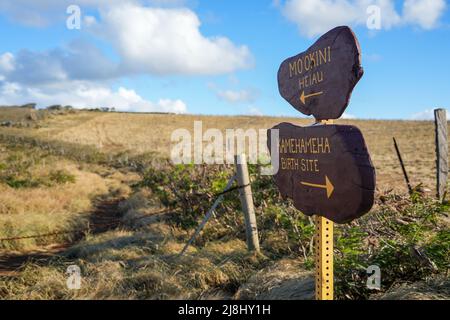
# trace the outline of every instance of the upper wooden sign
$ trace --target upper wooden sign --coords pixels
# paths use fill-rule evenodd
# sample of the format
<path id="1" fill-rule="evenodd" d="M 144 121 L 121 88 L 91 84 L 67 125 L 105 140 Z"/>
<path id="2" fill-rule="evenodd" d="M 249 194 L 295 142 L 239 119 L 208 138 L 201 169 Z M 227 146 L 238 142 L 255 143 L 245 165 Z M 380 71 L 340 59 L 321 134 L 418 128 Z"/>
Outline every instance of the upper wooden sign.
<path id="1" fill-rule="evenodd" d="M 279 170 L 274 176 L 275 182 L 283 196 L 293 199 L 295 207 L 307 215 L 317 214 L 325 217 L 337 223 L 345 223 L 357 218 L 370 210 L 374 200 L 375 178 L 375 171 L 362 135 L 359 129 L 353 126 L 345 125 L 317 125 L 306 127 L 301 127 L 288 123 L 282 123 L 271 129 L 279 129 L 279 139 L 278 146 L 273 151 L 279 153 Z M 272 130 L 268 130 L 268 146 L 271 151 L 271 136 Z"/>
<path id="2" fill-rule="evenodd" d="M 352 30 L 346 26 L 341 26 L 333 29 L 322 36 L 306 51 L 295 56 L 287 59 L 282 63 L 278 72 L 278 85 L 281 96 L 299 111 L 307 115 L 313 115 L 317 120 L 336 119 L 342 115 L 348 105 L 352 90 L 364 73 L 361 64 L 360 46 Z"/>

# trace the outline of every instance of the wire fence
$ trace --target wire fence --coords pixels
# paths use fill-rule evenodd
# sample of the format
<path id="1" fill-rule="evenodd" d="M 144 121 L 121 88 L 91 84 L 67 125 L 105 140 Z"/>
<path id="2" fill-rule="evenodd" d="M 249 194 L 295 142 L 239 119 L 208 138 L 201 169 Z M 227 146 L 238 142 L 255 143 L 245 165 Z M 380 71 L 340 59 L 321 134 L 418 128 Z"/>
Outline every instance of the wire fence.
<path id="1" fill-rule="evenodd" d="M 59 231 L 48 233 L 42 234 L 38 234 L 22 236 L 15 236 L 4 238 L 0 238 L 0 242 L 14 241 L 30 239 L 35 239 L 55 236 L 81 233 L 90 231 L 94 228 L 98 229 L 100 228 L 117 227 L 121 225 L 124 225 L 140 220 L 159 214 L 174 213 L 181 210 L 174 208 L 169 208 L 167 209 L 161 209 L 153 211 L 144 215 L 128 219 L 121 218 L 113 219 L 105 217 L 108 221 L 107 223 L 94 223 L 83 228 L 76 228 L 71 230 L 63 231 Z M 241 189 L 250 186 L 249 185 L 236 186 L 215 194 L 212 197 L 216 199 L 227 194 Z M 201 194 L 196 196 L 202 196 Z"/>
<path id="2" fill-rule="evenodd" d="M 169 208 L 171 209 L 163 209 L 157 210 L 141 216 L 129 219 L 124 220 L 123 218 L 117 219 L 104 218 L 108 220 L 108 223 L 95 223 L 86 227 L 82 228 L 76 228 L 71 230 L 54 232 L 42 234 L 38 234 L 23 236 L 16 236 L 4 238 L 0 238 L 0 242 L 13 241 L 42 238 L 63 235 L 81 233 L 90 231 L 94 228 L 101 228 L 116 227 L 130 223 L 150 217 L 158 214 L 173 213 L 181 210 L 179 209 Z M 236 186 L 231 188 L 227 190 L 213 195 L 213 199 L 243 188 L 249 185 L 242 186 Z M 279 192 L 278 188 L 272 187 L 266 189 L 262 191 L 256 191 L 252 190 L 250 194 L 255 195 L 266 194 L 267 191 L 274 191 Z M 396 179 L 391 181 L 397 181 Z"/>
<path id="3" fill-rule="evenodd" d="M 159 214 L 172 213 L 179 211 L 181 209 L 171 208 L 163 209 L 156 210 L 141 216 L 128 219 L 121 218 L 113 219 L 106 217 L 107 223 L 94 223 L 83 228 L 77 228 L 65 231 L 59 231 L 42 234 L 38 234 L 22 236 L 15 236 L 4 238 L 0 238 L 0 242 L 15 241 L 31 239 L 35 239 L 56 236 L 71 234 L 74 234 L 92 231 L 92 229 L 115 227 L 140 220 Z M 227 194 L 244 188 L 251 184 L 240 186 L 236 186 L 215 194 L 211 195 L 212 202 L 222 196 Z M 280 192 L 276 187 L 270 187 L 263 190 L 259 190 L 257 191 L 252 188 L 251 194 L 253 195 L 266 193 L 268 191 Z M 394 179 L 388 179 L 383 181 L 383 184 L 389 184 L 392 182 L 398 183 L 401 177 Z M 198 197 L 206 195 L 201 193 Z"/>
<path id="4" fill-rule="evenodd" d="M 125 220 L 123 218 L 119 219 L 108 219 L 108 223 L 94 223 L 83 228 L 77 228 L 70 230 L 64 231 L 60 231 L 49 233 L 43 234 L 39 234 L 23 236 L 16 236 L 4 238 L 0 238 L 0 242 L 21 240 L 30 239 L 34 239 L 55 236 L 69 234 L 73 234 L 86 232 L 90 231 L 94 228 L 104 228 L 117 226 L 136 221 L 144 219 L 154 215 L 168 213 L 178 211 L 175 209 L 159 209 L 144 215 Z"/>
<path id="5" fill-rule="evenodd" d="M 129 223 L 146 218 L 153 215 L 179 211 L 181 209 L 170 208 L 164 209 L 156 210 L 145 215 L 125 220 L 123 218 L 113 219 L 106 217 L 107 223 L 94 223 L 85 227 L 64 231 L 57 231 L 43 234 L 39 234 L 20 236 L 15 236 L 4 238 L 0 238 L 0 242 L 15 241 L 21 240 L 42 238 L 62 235 L 82 233 L 91 231 L 93 229 L 107 228 L 120 226 L 122 224 Z M 393 187 L 393 185 L 398 185 L 403 183 L 401 174 L 397 174 L 389 177 L 383 177 L 376 187 Z M 237 186 L 226 189 L 223 191 L 212 195 L 208 193 L 202 194 L 197 194 L 198 197 L 205 196 L 207 195 L 211 200 L 213 202 L 225 195 L 232 192 L 247 187 L 249 185 Z M 37 142 L 33 140 L 29 141 L 24 137 L 13 137 L 0 134 L 0 140 L 2 140 L 14 138 L 14 141 L 23 143 L 26 142 L 35 144 Z M 279 192 L 278 188 L 274 186 L 260 190 L 251 189 L 251 195 L 257 195 L 272 191 Z M 50 143 L 41 148 L 47 147 L 50 151 L 51 145 Z M 97 217 L 101 219 L 103 217 Z"/>

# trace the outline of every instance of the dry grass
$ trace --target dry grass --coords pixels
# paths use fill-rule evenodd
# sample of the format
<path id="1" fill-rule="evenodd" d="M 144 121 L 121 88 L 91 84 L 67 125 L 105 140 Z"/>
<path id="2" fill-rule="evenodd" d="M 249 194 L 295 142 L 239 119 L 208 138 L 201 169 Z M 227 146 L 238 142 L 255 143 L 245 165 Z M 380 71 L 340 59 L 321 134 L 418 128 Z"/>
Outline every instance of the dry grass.
<path id="1" fill-rule="evenodd" d="M 29 122 L 34 120 L 43 119 L 46 112 L 44 111 L 35 110 L 30 108 L 10 107 L 1 107 L 0 118 L 0 122 L 9 121 L 14 123 L 21 122 Z"/>
<path id="2" fill-rule="evenodd" d="M 382 294 L 374 295 L 372 299 L 391 300 L 448 300 L 450 295 L 450 281 L 447 276 L 447 278 L 439 278 L 426 281 L 419 282 L 411 284 L 402 284 L 395 287 L 391 289 L 387 292 Z"/>
<path id="3" fill-rule="evenodd" d="M 86 223 L 84 215 L 92 208 L 92 198 L 107 193 L 108 189 L 104 181 L 97 175 L 80 171 L 72 167 L 71 172 L 77 177 L 74 185 L 57 186 L 48 188 L 18 189 L 13 189 L 7 186 L 0 185 L 0 238 L 51 233 L 79 228 Z M 45 238 L 2 242 L 0 246 L 5 249 L 32 249 L 36 246 L 47 244 L 55 238 Z"/>
<path id="4" fill-rule="evenodd" d="M 283 259 L 278 261 L 266 268 L 259 271 L 250 278 L 247 283 L 242 286 L 235 295 L 235 299 L 242 299 L 272 300 L 276 299 L 287 300 L 311 300 L 314 296 L 314 277 L 312 272 L 305 271 L 303 265 L 303 260 Z"/>
<path id="5" fill-rule="evenodd" d="M 17 279 L 7 278 L 0 282 L 0 298 L 9 299 L 259 299 L 312 299 L 314 284 L 311 271 L 305 271 L 305 259 L 294 256 L 271 260 L 262 255 L 254 255 L 247 252 L 245 242 L 241 239 L 217 240 L 194 246 L 182 257 L 177 257 L 193 230 L 186 232 L 175 227 L 164 215 L 152 217 L 144 223 L 131 220 L 148 213 L 151 208 L 159 207 L 158 203 L 154 201 L 150 191 L 143 189 L 134 194 L 120 206 L 124 214 L 123 218 L 126 224 L 123 228 L 96 235 L 90 235 L 64 253 L 63 257 L 54 259 L 47 267 L 29 264 Z M 448 297 L 448 282 L 441 286 L 417 284 L 425 295 L 412 295 L 413 285 L 405 296 L 404 289 L 392 298 L 424 298 L 427 293 L 429 298 Z M 80 266 L 82 274 L 81 290 L 67 290 L 65 269 L 72 264 Z"/>
<path id="6" fill-rule="evenodd" d="M 176 240 L 169 234 L 151 234 L 148 228 L 145 232 L 135 232 L 123 230 L 111 231 L 101 235 L 87 238 L 66 252 L 64 259 L 54 260 L 50 265 L 45 267 L 29 264 L 17 280 L 9 278 L 0 283 L 0 297 L 4 299 L 179 299 L 230 298 L 237 289 L 260 265 L 261 261 L 246 252 L 244 242 L 236 240 L 215 245 L 227 248 L 226 252 L 219 252 L 216 248 L 210 251 L 206 248 L 199 250 L 191 250 L 187 255 L 178 258 L 177 254 L 185 239 Z M 68 290 L 66 284 L 67 277 L 65 270 L 69 264 L 79 265 L 82 271 L 82 282 L 80 290 Z"/>
<path id="7" fill-rule="evenodd" d="M 134 155 L 149 151 L 155 152 L 164 157 L 169 157 L 171 148 L 171 134 L 175 129 L 184 128 L 193 132 L 193 122 L 199 120 L 203 122 L 203 132 L 209 128 L 217 128 L 223 131 L 228 128 L 257 129 L 267 129 L 283 121 L 291 122 L 300 125 L 311 125 L 311 119 L 264 117 L 238 116 L 234 117 L 228 116 L 169 115 L 147 114 L 108 113 L 79 112 L 61 116 L 42 121 L 40 130 L 16 130 L 45 139 L 54 139 L 62 141 L 94 146 L 105 152 L 116 153 L 127 151 Z M 378 186 L 382 189 L 387 189 L 391 187 L 398 187 L 405 191 L 405 186 L 392 141 L 392 137 L 396 137 L 403 155 L 410 178 L 413 184 L 423 183 L 425 187 L 434 190 L 435 163 L 434 146 L 434 130 L 433 123 L 428 121 L 383 121 L 361 120 L 337 120 L 337 124 L 352 124 L 357 126 L 362 130 L 377 171 Z M 10 133 L 17 129 L 8 129 Z"/>
<path id="8" fill-rule="evenodd" d="M 7 278 L 0 282 L 0 297 L 6 299 L 202 299 L 231 298 L 234 293 L 253 273 L 267 263 L 267 258 L 256 256 L 247 252 L 245 242 L 238 239 L 210 243 L 203 247 L 192 246 L 183 257 L 177 256 L 191 234 L 176 228 L 162 215 L 149 220 L 143 219 L 146 223 L 132 219 L 148 213 L 151 208 L 158 207 L 158 203 L 150 201 L 151 195 L 147 189 L 139 190 L 120 206 L 123 213 L 123 219 L 127 227 L 123 229 L 113 230 L 97 235 L 90 235 L 66 251 L 63 257 L 52 260 L 50 264 L 44 267 L 29 263 L 18 279 Z M 80 266 L 82 273 L 81 290 L 68 290 L 66 284 L 67 277 L 65 273 L 67 266 L 73 264 Z"/>
<path id="9" fill-rule="evenodd" d="M 4 183 L 0 183 L 0 238 L 19 237 L 40 234 L 44 234 L 79 229 L 86 227 L 88 214 L 93 207 L 93 201 L 100 196 L 111 195 L 121 197 L 131 192 L 127 182 L 134 176 L 128 177 L 121 173 L 96 166 L 81 166 L 68 160 L 51 156 L 44 156 L 35 162 L 33 160 L 27 169 L 27 173 L 38 182 L 53 172 L 64 172 L 73 178 L 73 182 L 64 182 L 51 185 L 39 185 L 35 187 L 12 187 Z M 58 242 L 71 241 L 73 234 L 67 234 L 48 237 L 0 242 L 0 250 L 32 250 L 42 246 Z M 11 161 L 9 155 L 14 154 L 14 159 L 18 157 L 17 163 L 30 160 L 30 150 L 25 151 L 17 150 L 12 151 L 2 146 L 2 153 L 0 157 L 0 163 Z M 19 166 L 17 174 L 21 174 L 20 170 L 26 170 Z"/>
<path id="10" fill-rule="evenodd" d="M 28 107 L 12 106 L 0 106 L 0 123 L 8 122 L 10 126 L 23 127 L 37 127 L 40 121 L 52 118 L 59 115 L 63 115 L 71 113 L 75 113 L 78 111 L 74 109 L 65 109 L 63 108 L 59 110 L 55 109 L 54 110 L 44 109 L 36 109 Z"/>

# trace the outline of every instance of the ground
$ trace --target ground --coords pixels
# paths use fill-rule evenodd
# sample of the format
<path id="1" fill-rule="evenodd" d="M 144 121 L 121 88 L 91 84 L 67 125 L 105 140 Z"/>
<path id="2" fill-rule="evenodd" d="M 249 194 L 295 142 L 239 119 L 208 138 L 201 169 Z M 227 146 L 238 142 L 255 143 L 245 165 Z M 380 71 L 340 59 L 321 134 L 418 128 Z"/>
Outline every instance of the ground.
<path id="1" fill-rule="evenodd" d="M 1 108 L 0 113 L 0 190 L 0 299 L 111 299 L 309 299 L 313 298 L 312 221 L 294 209 L 290 203 L 280 198 L 271 181 L 259 175 L 250 167 L 262 251 L 259 255 L 247 251 L 242 217 L 236 195 L 229 194 L 203 232 L 183 256 L 178 255 L 217 193 L 221 191 L 232 170 L 232 166 L 171 166 L 165 159 L 170 156 L 171 134 L 175 129 L 185 128 L 192 132 L 194 120 L 203 122 L 203 132 L 208 128 L 267 129 L 282 121 L 305 125 L 312 123 L 307 119 L 259 117 L 228 117 L 162 114 L 135 114 L 66 110 L 62 108 L 52 111 L 23 108 Z M 377 171 L 376 203 L 370 214 L 354 223 L 336 228 L 336 297 L 340 299 L 449 299 L 448 271 L 449 257 L 448 204 L 433 201 L 435 168 L 433 123 L 424 121 L 396 121 L 338 120 L 337 123 L 354 124 L 362 130 Z M 381 292 L 366 291 L 364 271 L 370 262 L 384 266 L 384 282 Z M 423 185 L 409 198 L 391 138 L 397 138 L 413 186 Z M 72 263 L 81 267 L 82 283 L 80 290 L 68 290 L 66 269 Z"/>

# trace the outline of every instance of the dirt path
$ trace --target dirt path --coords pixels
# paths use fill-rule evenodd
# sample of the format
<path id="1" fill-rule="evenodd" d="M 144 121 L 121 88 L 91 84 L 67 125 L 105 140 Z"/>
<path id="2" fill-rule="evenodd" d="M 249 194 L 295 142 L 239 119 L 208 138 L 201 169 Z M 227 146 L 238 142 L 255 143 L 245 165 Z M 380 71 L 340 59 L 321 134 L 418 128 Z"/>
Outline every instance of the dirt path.
<path id="1" fill-rule="evenodd" d="M 40 265 L 46 265 L 51 258 L 59 255 L 83 238 L 81 232 L 72 243 L 60 244 L 54 244 L 41 249 L 29 252 L 23 253 L 0 255 L 0 276 L 15 276 L 19 274 L 21 269 L 26 263 L 31 262 Z M 117 228 L 120 224 L 121 213 L 119 209 L 119 204 L 123 199 L 112 198 L 98 201 L 95 206 L 90 215 L 89 222 L 89 232 L 92 234 L 99 234 Z"/>

